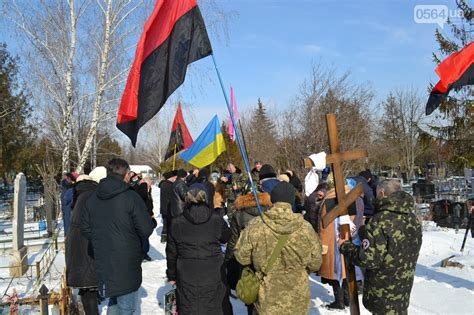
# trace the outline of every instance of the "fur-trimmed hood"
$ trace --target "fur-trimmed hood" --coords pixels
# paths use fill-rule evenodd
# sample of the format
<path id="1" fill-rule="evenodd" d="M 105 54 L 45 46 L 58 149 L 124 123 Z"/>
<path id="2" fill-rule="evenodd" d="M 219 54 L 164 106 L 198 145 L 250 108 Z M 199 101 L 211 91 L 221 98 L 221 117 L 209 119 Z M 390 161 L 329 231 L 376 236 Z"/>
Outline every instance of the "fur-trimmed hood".
<path id="1" fill-rule="evenodd" d="M 247 194 L 238 196 L 234 203 L 236 210 L 239 210 L 253 207 L 257 207 L 257 204 L 254 196 L 253 193 L 249 193 L 251 194 Z M 267 193 L 257 193 L 259 202 L 262 207 L 271 207 L 272 205 L 271 198 L 269 194 Z"/>

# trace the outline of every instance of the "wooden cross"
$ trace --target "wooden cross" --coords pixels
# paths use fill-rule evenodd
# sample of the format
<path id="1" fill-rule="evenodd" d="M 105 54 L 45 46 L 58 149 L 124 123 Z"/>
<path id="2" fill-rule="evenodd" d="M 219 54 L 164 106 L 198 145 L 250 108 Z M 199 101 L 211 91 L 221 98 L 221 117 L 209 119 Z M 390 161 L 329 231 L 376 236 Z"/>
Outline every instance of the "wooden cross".
<path id="1" fill-rule="evenodd" d="M 337 205 L 322 218 L 322 224 L 325 229 L 337 217 L 348 214 L 348 208 L 363 192 L 363 185 L 360 183 L 346 195 L 345 190 L 345 182 L 342 167 L 342 162 L 345 161 L 359 159 L 368 156 L 367 150 L 359 149 L 346 152 L 340 152 L 339 148 L 340 146 L 335 114 L 330 113 L 326 115 L 326 119 L 330 149 L 330 154 L 326 156 L 326 163 L 332 164 L 332 168 L 336 193 L 336 201 Z M 355 271 L 355 267 L 348 260 L 345 256 L 346 277 L 348 285 L 350 302 L 350 311 L 351 315 L 360 314 Z M 340 227 L 345 238 L 351 240 L 350 226 L 345 224 Z"/>

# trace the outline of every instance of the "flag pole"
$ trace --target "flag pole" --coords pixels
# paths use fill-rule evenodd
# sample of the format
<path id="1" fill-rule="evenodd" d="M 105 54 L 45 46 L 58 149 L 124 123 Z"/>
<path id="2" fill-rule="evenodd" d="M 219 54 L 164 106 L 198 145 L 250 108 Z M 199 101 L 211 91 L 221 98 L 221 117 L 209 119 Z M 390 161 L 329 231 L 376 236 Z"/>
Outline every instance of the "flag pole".
<path id="1" fill-rule="evenodd" d="M 246 142 L 245 137 L 241 123 L 240 119 L 238 122 L 240 130 L 241 130 L 241 133 L 243 142 L 245 153 L 247 157 L 248 160 L 249 158 L 249 156 Z"/>
<path id="2" fill-rule="evenodd" d="M 245 166 L 249 179 L 250 183 L 257 205 L 260 215 L 262 215 L 262 211 L 257 192 L 255 185 L 253 181 L 250 168 L 247 157 L 244 151 L 241 139 L 239 133 L 237 124 L 235 122 L 226 91 L 215 59 L 214 53 L 211 54 L 215 68 L 227 106 L 232 123 L 236 132 L 235 132 L 240 151 L 244 161 Z"/>
<path id="3" fill-rule="evenodd" d="M 175 142 L 174 148 L 173 163 L 173 171 L 175 170 L 176 160 L 176 155 L 177 145 Z"/>

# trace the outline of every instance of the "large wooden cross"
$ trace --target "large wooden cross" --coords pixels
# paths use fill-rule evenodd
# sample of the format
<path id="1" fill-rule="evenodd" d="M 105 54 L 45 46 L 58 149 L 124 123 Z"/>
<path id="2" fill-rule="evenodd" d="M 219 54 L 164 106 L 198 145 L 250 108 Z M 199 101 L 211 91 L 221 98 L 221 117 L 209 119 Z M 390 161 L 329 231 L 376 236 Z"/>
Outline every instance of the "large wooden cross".
<path id="1" fill-rule="evenodd" d="M 340 146 L 335 114 L 330 113 L 326 115 L 326 119 L 328 134 L 330 149 L 330 154 L 326 156 L 326 163 L 332 164 L 332 168 L 336 193 L 336 201 L 337 205 L 322 218 L 322 224 L 325 229 L 337 217 L 348 214 L 348 208 L 363 192 L 362 184 L 359 184 L 347 194 L 345 192 L 345 183 L 342 166 L 342 162 L 352 160 L 363 158 L 368 156 L 367 150 L 360 149 L 344 152 L 340 152 Z M 355 271 L 355 267 L 348 260 L 345 256 L 346 277 L 348 285 L 350 302 L 350 311 L 351 315 L 360 314 Z M 345 224 L 341 226 L 341 232 L 345 239 L 350 239 L 351 234 L 349 225 Z"/>

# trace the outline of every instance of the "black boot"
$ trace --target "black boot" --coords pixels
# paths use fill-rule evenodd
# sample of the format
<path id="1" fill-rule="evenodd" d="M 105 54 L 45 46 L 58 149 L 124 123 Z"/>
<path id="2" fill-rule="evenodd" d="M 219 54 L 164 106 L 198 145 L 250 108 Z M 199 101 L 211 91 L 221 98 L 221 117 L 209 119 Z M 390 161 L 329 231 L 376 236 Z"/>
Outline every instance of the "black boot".
<path id="1" fill-rule="evenodd" d="M 342 288 L 343 290 L 343 296 L 344 304 L 345 306 L 349 306 L 350 304 L 349 292 L 346 279 L 344 280 Z"/>
<path id="2" fill-rule="evenodd" d="M 84 311 L 86 315 L 99 315 L 98 304 L 98 294 L 97 290 L 84 289 L 80 289 L 79 295 L 80 294 L 83 307 Z"/>
<path id="3" fill-rule="evenodd" d="M 327 309 L 337 309 L 341 310 L 345 308 L 344 303 L 344 291 L 337 280 L 335 280 L 331 282 L 331 286 L 332 286 L 335 298 L 335 301 L 327 305 L 326 306 Z"/>

